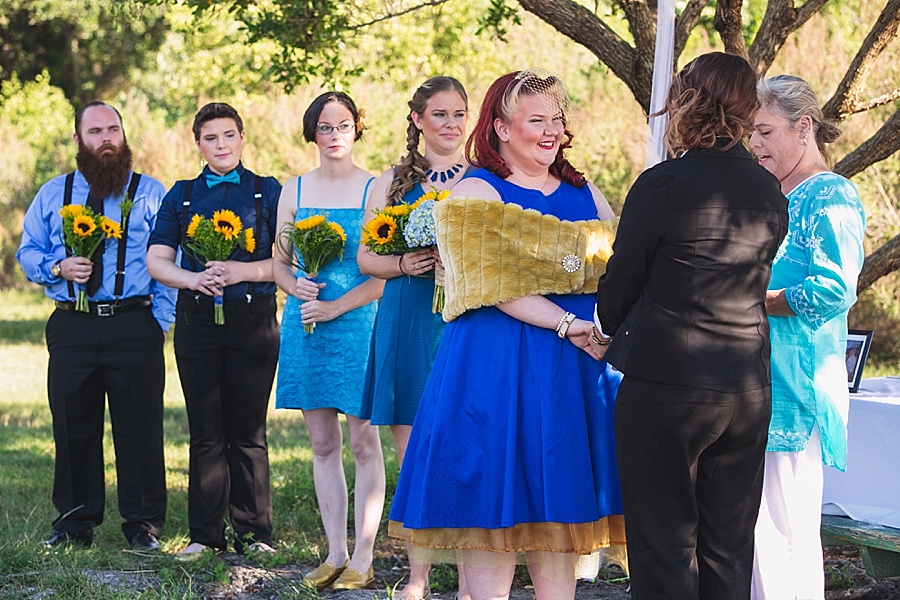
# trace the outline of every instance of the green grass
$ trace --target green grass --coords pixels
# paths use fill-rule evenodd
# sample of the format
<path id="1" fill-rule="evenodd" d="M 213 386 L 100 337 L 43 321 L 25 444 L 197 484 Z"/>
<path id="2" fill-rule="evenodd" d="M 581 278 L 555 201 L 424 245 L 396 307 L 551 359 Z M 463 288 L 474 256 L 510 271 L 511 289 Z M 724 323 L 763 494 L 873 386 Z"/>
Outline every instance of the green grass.
<path id="1" fill-rule="evenodd" d="M 43 551 L 36 544 L 50 534 L 52 520 L 57 516 L 51 500 L 54 459 L 51 417 L 46 397 L 47 353 L 44 340 L 44 325 L 53 305 L 37 291 L 0 291 L 0 376 L 6 385 L 0 400 L 0 598 L 33 597 L 52 589 L 54 598 L 201 598 L 206 587 L 228 578 L 229 565 L 216 558 L 186 566 L 171 557 L 189 541 L 187 518 L 188 428 L 170 335 L 165 348 L 167 371 L 164 418 L 166 474 L 169 497 L 162 556 L 141 556 L 127 550 L 117 509 L 114 452 L 107 418 L 104 450 L 107 490 L 105 521 L 95 529 L 93 546 L 88 550 Z M 285 563 L 315 566 L 327 552 L 312 481 L 312 451 L 300 411 L 275 411 L 271 402 L 267 424 L 276 538 L 279 554 L 264 565 L 275 567 Z M 388 474 L 388 493 L 391 497 L 396 480 L 397 465 L 390 433 L 382 430 Z M 277 594 L 282 598 L 318 598 L 285 578 Z M 118 588 L 103 579 L 111 571 L 125 572 L 127 585 Z M 380 559 L 402 547 L 386 540 L 382 531 Z M 344 457 L 346 475 L 352 486 L 353 459 L 346 443 Z"/>
<path id="2" fill-rule="evenodd" d="M 125 550 L 115 494 L 116 478 L 114 456 L 108 420 L 104 449 L 107 489 L 105 522 L 95 530 L 94 544 L 89 550 L 43 551 L 36 544 L 48 535 L 56 514 L 51 501 L 54 454 L 50 414 L 46 398 L 47 353 L 43 337 L 44 325 L 53 307 L 38 291 L 0 291 L 0 376 L 6 385 L 0 400 L 0 598 L 34 598 L 49 590 L 58 599 L 203 598 L 210 587 L 227 580 L 230 565 L 214 557 L 185 566 L 171 557 L 188 542 L 187 506 L 188 428 L 170 335 L 165 347 L 167 370 L 164 422 L 167 477 L 169 500 L 162 555 L 142 556 Z M 314 566 L 327 553 L 312 482 L 312 454 L 306 429 L 299 411 L 276 411 L 270 402 L 268 434 L 276 540 L 280 552 L 265 565 L 273 568 L 279 598 L 318 599 L 318 595 L 298 586 L 295 580 L 280 579 L 275 568 L 283 564 Z M 397 463 L 389 430 L 382 428 L 388 483 L 388 507 L 396 484 Z M 389 569 L 393 554 L 404 554 L 400 544 L 386 539 L 384 522 L 376 551 L 376 562 Z M 431 573 L 434 591 L 454 590 L 457 575 L 452 567 L 439 566 Z M 882 364 L 870 359 L 865 372 L 869 377 L 900 372 L 897 364 Z M 345 443 L 344 464 L 349 482 L 353 477 L 353 457 Z M 116 586 L 105 579 L 113 571 L 125 575 L 125 584 Z"/>

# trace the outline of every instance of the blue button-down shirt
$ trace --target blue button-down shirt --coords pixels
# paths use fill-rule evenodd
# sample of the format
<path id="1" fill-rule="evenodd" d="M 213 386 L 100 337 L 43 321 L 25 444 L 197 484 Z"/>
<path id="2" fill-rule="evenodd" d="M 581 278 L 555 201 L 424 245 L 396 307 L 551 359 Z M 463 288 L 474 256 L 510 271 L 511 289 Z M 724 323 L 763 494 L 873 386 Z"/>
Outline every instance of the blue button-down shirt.
<path id="1" fill-rule="evenodd" d="M 28 279 L 44 287 L 46 296 L 55 301 L 72 301 L 67 280 L 61 277 L 54 277 L 51 272 L 52 266 L 66 258 L 60 211 L 63 205 L 65 179 L 64 175 L 53 179 L 42 186 L 25 215 L 21 242 L 16 256 Z M 123 298 L 138 296 L 153 296 L 153 314 L 166 332 L 174 319 L 175 290 L 161 284 L 150 277 L 146 265 L 147 245 L 165 189 L 161 183 L 143 174 L 135 194 L 134 205 L 130 214 L 125 259 Z M 89 300 L 98 302 L 114 301 L 115 277 L 117 266 L 118 240 L 106 240 L 103 261 L 103 278 L 100 289 Z M 75 171 L 71 204 L 85 204 L 89 191 L 89 187 L 81 172 Z M 103 213 L 112 220 L 121 223 L 121 210 L 119 206 L 123 196 L 104 198 Z"/>
<path id="2" fill-rule="evenodd" d="M 277 226 L 277 210 L 281 186 L 275 178 L 254 175 L 239 164 L 236 169 L 241 178 L 241 184 L 222 183 L 210 189 L 205 180 L 205 175 L 211 172 L 208 167 L 204 168 L 200 178 L 193 180 L 190 206 L 186 224 L 182 219 L 182 212 L 185 187 L 189 181 L 177 181 L 163 199 L 154 230 L 150 237 L 150 245 L 165 245 L 177 250 L 183 241 L 187 224 L 195 213 L 210 219 L 216 210 L 225 209 L 233 211 L 240 219 L 244 227 L 252 227 L 256 241 L 256 261 L 272 258 L 273 247 Z M 242 282 L 225 287 L 223 297 L 225 301 L 246 299 L 248 283 Z M 262 225 L 257 223 L 254 193 L 254 177 L 260 178 L 262 198 Z M 182 251 L 180 267 L 198 273 L 206 268 Z M 254 295 L 273 295 L 276 291 L 275 282 L 256 282 L 254 286 Z M 253 257 L 241 248 L 236 248 L 230 260 L 250 262 Z"/>

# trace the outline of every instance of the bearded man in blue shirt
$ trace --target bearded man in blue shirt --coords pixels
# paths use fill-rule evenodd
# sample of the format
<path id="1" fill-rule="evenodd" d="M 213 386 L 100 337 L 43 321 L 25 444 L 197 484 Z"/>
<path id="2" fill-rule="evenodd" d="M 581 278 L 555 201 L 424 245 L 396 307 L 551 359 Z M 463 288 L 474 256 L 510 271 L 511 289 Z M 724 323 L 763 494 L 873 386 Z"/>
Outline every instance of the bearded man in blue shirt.
<path id="1" fill-rule="evenodd" d="M 56 307 L 45 328 L 49 354 L 48 390 L 56 451 L 53 502 L 60 515 L 53 523 L 53 535 L 41 544 L 54 548 L 76 543 L 89 547 L 93 540 L 93 529 L 102 522 L 105 502 L 103 455 L 104 399 L 108 399 L 116 456 L 119 512 L 124 521 L 121 529 L 133 549 L 158 551 L 167 502 L 163 448 L 163 392 L 165 376 L 163 342 L 174 317 L 174 291 L 151 279 L 146 266 L 147 245 L 165 189 L 160 182 L 132 171 L 132 158 L 118 110 L 102 102 L 91 102 L 75 115 L 76 162 L 78 171 L 54 178 L 42 186 L 24 217 L 22 240 L 16 256 L 28 279 L 40 285 Z M 75 257 L 63 238 L 61 209 L 66 205 L 86 205 L 122 225 L 121 238 L 104 240 L 92 257 Z M 76 293 L 85 289 L 89 300 L 87 312 L 76 310 Z M 120 203 L 126 196 L 134 203 L 124 220 Z"/>

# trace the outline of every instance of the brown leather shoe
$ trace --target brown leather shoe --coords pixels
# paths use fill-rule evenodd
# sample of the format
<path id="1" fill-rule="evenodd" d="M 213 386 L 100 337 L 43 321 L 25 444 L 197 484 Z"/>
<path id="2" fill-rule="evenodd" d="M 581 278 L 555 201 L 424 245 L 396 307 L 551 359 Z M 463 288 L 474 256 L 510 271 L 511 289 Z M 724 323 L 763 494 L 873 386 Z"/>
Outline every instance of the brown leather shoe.
<path id="1" fill-rule="evenodd" d="M 362 574 L 351 568 L 347 568 L 334 583 L 332 587 L 333 590 L 354 590 L 363 589 L 374 583 L 374 567 L 370 566 L 366 573 Z"/>
<path id="2" fill-rule="evenodd" d="M 303 582 L 307 585 L 314 587 L 319 591 L 327 587 L 339 577 L 345 570 L 349 562 L 349 558 L 342 566 L 336 567 L 330 563 L 326 562 L 322 563 L 312 571 L 304 576 Z"/>

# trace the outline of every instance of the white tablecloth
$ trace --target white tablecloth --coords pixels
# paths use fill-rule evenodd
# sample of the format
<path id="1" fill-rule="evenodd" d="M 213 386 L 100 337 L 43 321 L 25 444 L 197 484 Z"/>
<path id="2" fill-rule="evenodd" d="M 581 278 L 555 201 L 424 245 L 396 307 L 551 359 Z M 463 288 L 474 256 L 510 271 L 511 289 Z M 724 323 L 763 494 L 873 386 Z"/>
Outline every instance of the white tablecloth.
<path id="1" fill-rule="evenodd" d="M 832 468 L 825 468 L 823 503 L 823 514 L 846 515 L 854 519 L 882 525 L 900 528 L 900 377 L 882 377 L 862 380 L 858 393 L 850 395 L 850 404 L 848 430 L 848 463 L 846 472 L 842 473 Z"/>

